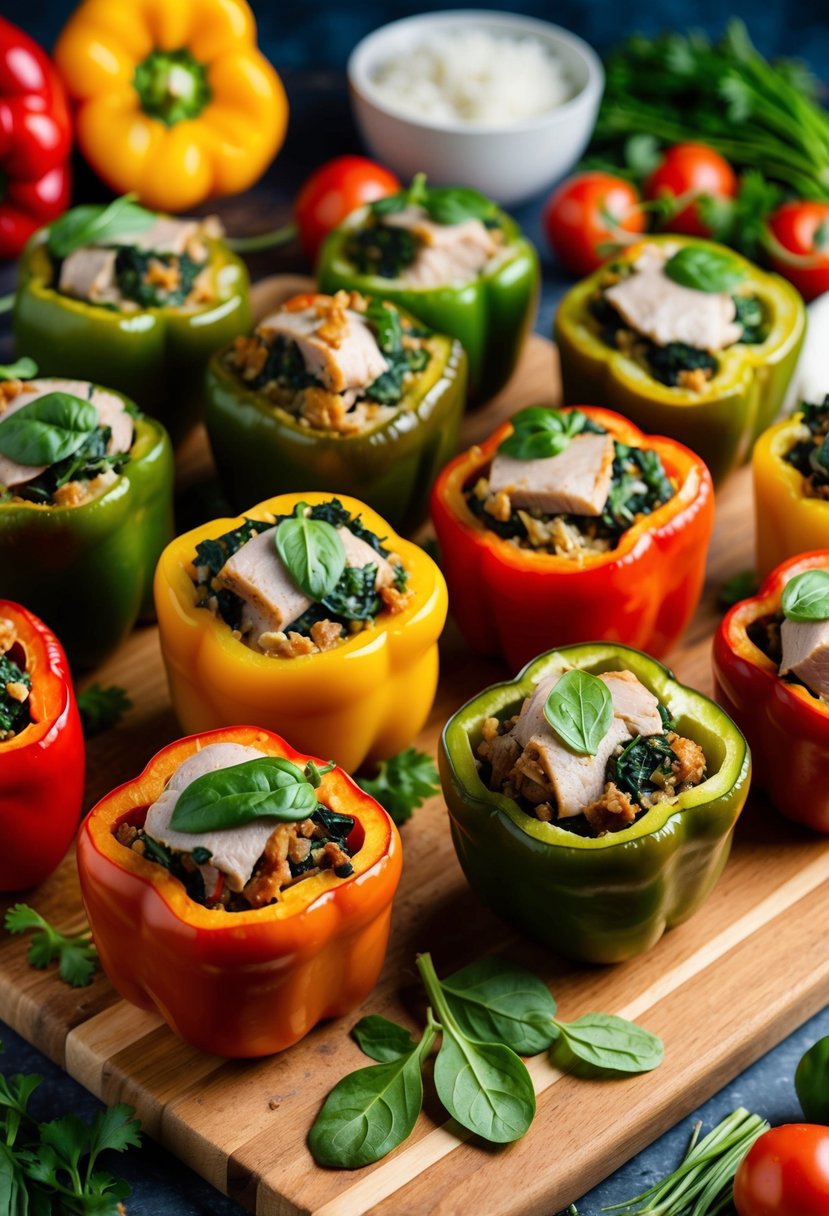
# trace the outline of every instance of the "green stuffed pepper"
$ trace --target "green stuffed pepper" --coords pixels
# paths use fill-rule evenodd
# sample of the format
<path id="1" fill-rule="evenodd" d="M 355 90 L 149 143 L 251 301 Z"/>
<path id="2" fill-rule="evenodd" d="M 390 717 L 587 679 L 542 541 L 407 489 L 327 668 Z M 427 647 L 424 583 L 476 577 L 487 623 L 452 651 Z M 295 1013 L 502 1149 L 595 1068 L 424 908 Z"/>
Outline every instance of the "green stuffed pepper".
<path id="1" fill-rule="evenodd" d="M 104 208 L 77 208 L 32 238 L 21 257 L 13 323 L 18 348 L 33 357 L 44 374 L 96 379 L 128 395 L 146 412 L 161 420 L 177 442 L 199 418 L 203 400 L 204 368 L 213 351 L 249 329 L 251 319 L 246 268 L 221 238 L 221 230 L 215 220 L 185 220 L 162 217 L 128 203 Z M 87 212 L 98 222 L 82 222 Z M 74 228 L 66 226 L 80 212 Z"/>
<path id="2" fill-rule="evenodd" d="M 10 380 L 0 384 L 0 583 L 5 595 L 23 603 L 55 629 L 74 668 L 93 667 L 121 642 L 138 617 L 152 608 L 152 580 L 156 561 L 173 534 L 172 502 L 173 462 L 170 440 L 161 424 L 143 415 L 122 395 L 78 380 L 44 379 L 30 381 Z"/>
<path id="3" fill-rule="evenodd" d="M 241 338 L 212 357 L 207 371 L 206 421 L 214 457 L 226 490 L 237 510 L 281 492 L 316 490 L 360 497 L 397 529 L 415 527 L 426 514 L 430 487 L 439 470 L 452 456 L 465 403 L 466 357 L 458 340 L 432 332 L 390 303 L 342 291 L 335 296 L 317 294 L 292 297 L 261 323 L 250 338 Z"/>
<path id="4" fill-rule="evenodd" d="M 775 419 L 794 369 L 805 332 L 805 308 L 797 291 L 781 277 L 765 272 L 733 252 L 708 241 L 674 235 L 651 237 L 634 245 L 569 291 L 560 305 L 554 326 L 560 354 L 564 399 L 569 404 L 598 404 L 618 411 L 644 429 L 682 441 L 705 460 L 716 483 L 748 457 L 755 440 Z"/>
<path id="5" fill-rule="evenodd" d="M 643 653 L 618 644 L 588 643 L 548 652 L 527 665 L 514 681 L 494 685 L 471 700 L 450 719 L 443 732 L 439 760 L 455 849 L 470 885 L 493 909 L 559 953 L 594 962 L 618 962 L 651 948 L 667 929 L 689 917 L 707 897 L 727 861 L 733 829 L 749 790 L 750 755 L 744 738 L 722 709 L 703 695 L 678 683 L 667 668 Z"/>
<path id="6" fill-rule="evenodd" d="M 533 320 L 539 288 L 538 256 L 513 219 L 475 190 L 457 187 L 428 187 L 420 174 L 407 190 L 353 211 L 325 240 L 317 267 L 318 284 L 323 293 L 346 289 L 393 302 L 438 333 L 451 335 L 462 343 L 469 361 L 469 395 L 477 401 L 492 396 L 506 383 L 514 369 Z"/>

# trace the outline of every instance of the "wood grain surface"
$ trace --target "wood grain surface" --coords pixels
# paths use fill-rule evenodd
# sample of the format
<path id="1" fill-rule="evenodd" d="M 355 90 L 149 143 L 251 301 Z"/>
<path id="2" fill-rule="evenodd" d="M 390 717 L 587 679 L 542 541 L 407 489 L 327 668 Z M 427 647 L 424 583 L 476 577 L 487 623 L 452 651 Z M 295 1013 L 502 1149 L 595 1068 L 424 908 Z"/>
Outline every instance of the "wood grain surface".
<path id="1" fill-rule="evenodd" d="M 557 960 L 522 939 L 475 900 L 455 860 L 444 803 L 434 798 L 403 829 L 405 859 L 387 960 L 379 984 L 361 1010 L 315 1029 L 305 1040 L 281 1055 L 257 1062 L 230 1062 L 198 1053 L 176 1039 L 157 1016 L 136 1010 L 118 998 L 101 974 L 88 989 L 73 990 L 25 964 L 25 943 L 5 936 L 0 943 L 0 1016 L 107 1103 L 123 1100 L 135 1104 L 145 1129 L 216 1186 L 261 1216 L 428 1216 L 547 1216 L 570 1203 L 692 1109 L 829 1000 L 829 958 L 824 929 L 829 920 L 829 844 L 775 816 L 761 798 L 752 796 L 738 826 L 733 853 L 722 879 L 702 910 L 647 954 L 611 970 Z M 351 1173 L 316 1168 L 304 1140 L 323 1097 L 343 1074 L 367 1062 L 347 1033 L 360 1015 L 377 1012 L 416 1028 L 423 1007 L 413 960 L 420 950 L 432 950 L 440 974 L 496 949 L 540 973 L 551 986 L 565 1020 L 597 1008 L 635 1018 L 665 1039 L 666 1063 L 654 1074 L 611 1082 L 586 1081 L 558 1073 L 540 1056 L 529 1063 L 539 1097 L 537 1119 L 524 1139 L 508 1147 L 485 1146 L 444 1118 L 427 1082 L 425 1109 L 410 1140 L 384 1162 Z M 135 706 L 119 726 L 90 743 L 87 804 L 140 770 L 152 753 L 179 734 L 168 700 L 155 628 L 139 628 L 94 678 L 126 686 Z M 745 469 L 730 479 L 720 495 L 704 600 L 684 640 L 668 660 L 682 680 L 710 693 L 710 637 L 717 620 L 715 590 L 729 575 L 752 565 L 751 479 Z M 500 419 L 525 404 L 557 402 L 559 385 L 555 350 L 536 336 L 530 340 L 514 380 L 497 399 L 464 420 L 463 446 L 486 435 Z M 442 672 L 436 706 L 417 745 L 433 754 L 439 730 L 449 714 L 473 693 L 508 674 L 499 664 L 471 657 L 450 620 L 441 644 Z M 30 900 L 62 929 L 77 929 L 84 921 L 72 856 Z M 198 433 L 180 456 L 180 479 L 193 484 L 210 472 L 204 434 Z M 273 304 L 279 284 L 257 288 L 260 314 Z"/>

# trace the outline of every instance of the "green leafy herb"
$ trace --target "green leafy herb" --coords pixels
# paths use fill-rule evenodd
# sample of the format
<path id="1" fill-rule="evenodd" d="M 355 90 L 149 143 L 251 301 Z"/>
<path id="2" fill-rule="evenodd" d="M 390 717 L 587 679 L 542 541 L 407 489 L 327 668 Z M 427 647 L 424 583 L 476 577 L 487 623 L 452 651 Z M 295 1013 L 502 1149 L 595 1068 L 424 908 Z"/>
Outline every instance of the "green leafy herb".
<path id="1" fill-rule="evenodd" d="M 798 622 L 809 622 L 829 619 L 829 571 L 815 569 L 798 574 L 787 582 L 782 595 L 782 612 L 787 619 Z"/>
<path id="2" fill-rule="evenodd" d="M 595 755 L 611 724 L 613 716 L 612 698 L 606 684 L 595 676 L 579 669 L 573 669 L 563 674 L 551 691 L 544 706 L 544 716 L 549 724 L 568 747 L 580 754 Z"/>
<path id="3" fill-rule="evenodd" d="M 664 271 L 669 278 L 681 285 L 701 291 L 711 293 L 731 291 L 745 278 L 745 269 L 733 256 L 725 252 L 698 246 L 685 245 L 666 261 Z"/>
<path id="4" fill-rule="evenodd" d="M 584 429 L 586 416 L 578 410 L 568 413 L 542 407 L 527 407 L 514 414 L 511 419 L 513 431 L 499 446 L 499 451 L 518 460 L 533 460 L 555 456 L 566 450 L 572 438 Z"/>
<path id="5" fill-rule="evenodd" d="M 634 1023 L 614 1015 L 590 1013 L 570 1023 L 554 1020 L 554 1026 L 561 1036 L 553 1051 L 554 1060 L 562 1046 L 573 1056 L 602 1073 L 640 1073 L 653 1070 L 662 1063 L 664 1052 L 662 1040 Z"/>
<path id="6" fill-rule="evenodd" d="M 333 526 L 308 514 L 308 503 L 301 502 L 296 505 L 293 517 L 279 524 L 275 536 L 276 550 L 297 587 L 315 601 L 321 601 L 335 588 L 345 568 L 346 558 L 343 542 Z"/>
<path id="7" fill-rule="evenodd" d="M 398 826 L 410 818 L 414 810 L 440 790 L 439 777 L 434 761 L 426 754 L 411 747 L 378 765 L 377 775 L 373 778 L 359 777 L 357 781 L 361 788 L 379 802 Z"/>
<path id="8" fill-rule="evenodd" d="M 12 660 L 6 652 L 0 656 L 0 740 L 10 737 L 24 729 L 31 719 L 28 695 L 22 702 L 12 695 L 8 690 L 9 685 L 22 685 L 29 690 L 31 686 L 31 677 L 27 671 Z"/>
<path id="9" fill-rule="evenodd" d="M 117 724 L 125 712 L 132 708 L 132 702 L 124 689 L 118 685 L 104 686 L 96 682 L 77 694 L 77 701 L 85 737 L 91 738 L 109 729 Z"/>
<path id="10" fill-rule="evenodd" d="M 20 379 L 18 380 L 30 379 L 37 375 L 38 369 L 37 365 L 34 360 L 25 356 L 20 358 L 13 363 L 5 365 L 0 365 L 0 381 L 5 380 Z"/>
<path id="11" fill-rule="evenodd" d="M 157 215 L 134 203 L 135 196 L 128 194 L 114 200 L 108 205 L 83 205 L 72 208 L 50 225 L 47 245 L 49 253 L 56 258 L 63 259 L 75 250 L 92 244 L 105 245 L 128 244 L 155 221 Z"/>
<path id="12" fill-rule="evenodd" d="M 59 964 L 59 975 L 64 982 L 74 987 L 81 987 L 90 984 L 97 965 L 97 953 L 88 932 L 67 936 L 62 934 L 34 909 L 22 902 L 12 906 L 6 913 L 4 922 L 7 932 L 17 934 L 34 931 L 27 956 L 29 964 L 36 969 L 42 969 L 57 960 Z"/>
<path id="13" fill-rule="evenodd" d="M 72 455 L 99 426 L 98 412 L 92 403 L 64 392 L 51 392 L 30 402 L 0 422 L 0 453 L 25 466 L 49 466 Z"/>
<path id="14" fill-rule="evenodd" d="M 470 187 L 427 187 L 422 203 L 430 217 L 434 222 L 446 225 L 455 225 L 470 219 L 491 220 L 496 210 L 494 203 L 480 192 Z"/>
<path id="15" fill-rule="evenodd" d="M 615 760 L 614 782 L 620 789 L 629 794 L 638 802 L 642 803 L 644 794 L 652 792 L 657 788 L 651 777 L 659 771 L 668 777 L 676 756 L 665 733 L 648 736 L 636 736 L 623 750 Z"/>
<path id="16" fill-rule="evenodd" d="M 363 1052 L 379 1062 L 390 1062 L 410 1053 L 416 1045 L 410 1033 L 406 1028 L 377 1015 L 370 1015 L 361 1019 L 352 1029 L 352 1034 Z"/>
<path id="17" fill-rule="evenodd" d="M 717 593 L 717 606 L 724 610 L 744 599 L 756 594 L 758 584 L 755 572 L 751 570 L 745 570 L 731 577 L 722 584 Z"/>
<path id="18" fill-rule="evenodd" d="M 186 253 L 175 254 L 124 246 L 118 252 L 115 264 L 115 277 L 119 290 L 125 298 L 135 301 L 141 308 L 176 307 L 182 304 L 190 294 L 196 278 L 203 268 L 203 263 L 196 261 Z M 174 286 L 168 286 L 147 275 L 151 261 L 176 271 Z"/>
<path id="19" fill-rule="evenodd" d="M 458 1025 L 467 1036 L 480 1041 L 502 1043 L 521 1055 L 535 1055 L 549 1048 L 557 1036 L 553 1021 L 556 1011 L 556 1003 L 546 985 L 535 975 L 496 958 L 486 957 L 440 981 L 446 1001 Z"/>
<path id="20" fill-rule="evenodd" d="M 316 794 L 308 773 L 286 759 L 268 756 L 205 773 L 185 788 L 180 795 L 170 820 L 170 826 L 176 830 L 195 834 L 232 827 L 261 818 L 271 818 L 284 822 L 295 822 L 308 817 L 317 807 Z"/>

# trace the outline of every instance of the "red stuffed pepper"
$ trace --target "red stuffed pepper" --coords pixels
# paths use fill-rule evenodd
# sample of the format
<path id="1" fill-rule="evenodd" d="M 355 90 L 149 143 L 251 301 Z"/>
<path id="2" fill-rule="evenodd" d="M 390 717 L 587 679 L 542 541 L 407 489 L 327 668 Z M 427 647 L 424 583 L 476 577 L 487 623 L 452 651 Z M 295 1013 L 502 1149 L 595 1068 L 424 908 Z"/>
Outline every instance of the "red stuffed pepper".
<path id="1" fill-rule="evenodd" d="M 459 455 L 440 474 L 432 495 L 432 512 L 453 612 L 470 646 L 483 653 L 502 656 L 514 670 L 545 650 L 587 640 L 618 641 L 661 657 L 676 641 L 698 605 L 714 511 L 711 476 L 701 459 L 676 441 L 646 435 L 618 414 L 592 407 L 558 410 L 530 406 L 502 425 L 486 442 Z"/>
<path id="2" fill-rule="evenodd" d="M 12 601 L 0 600 L 0 891 L 17 891 L 44 881 L 60 863 L 78 827 L 83 797 L 85 754 L 83 736 L 67 660 L 56 637 L 37 617 Z"/>
<path id="3" fill-rule="evenodd" d="M 401 872 L 400 835 L 386 812 L 341 770 L 298 753 L 274 733 L 253 727 L 230 727 L 184 738 L 159 751 L 139 776 L 116 789 L 92 809 L 79 832 L 77 856 L 85 908 L 104 970 L 120 994 L 143 1009 L 157 1009 L 176 1033 L 198 1049 L 229 1057 L 255 1057 L 283 1050 L 304 1036 L 320 1019 L 344 1014 L 360 1003 L 375 984 L 383 962 L 389 933 L 392 900 Z"/>
<path id="4" fill-rule="evenodd" d="M 63 86 L 47 54 L 17 26 L 0 17 L 0 259 L 16 258 L 33 232 L 61 214 L 68 206 L 71 183 L 68 161 L 71 148 L 70 118 Z"/>
<path id="5" fill-rule="evenodd" d="M 716 698 L 737 723 L 750 743 L 755 762 L 755 780 L 782 814 L 817 831 L 829 833 L 829 669 L 824 673 L 825 652 L 829 642 L 829 549 L 796 556 L 772 570 L 756 595 L 733 606 L 724 618 L 713 640 L 713 666 Z"/>

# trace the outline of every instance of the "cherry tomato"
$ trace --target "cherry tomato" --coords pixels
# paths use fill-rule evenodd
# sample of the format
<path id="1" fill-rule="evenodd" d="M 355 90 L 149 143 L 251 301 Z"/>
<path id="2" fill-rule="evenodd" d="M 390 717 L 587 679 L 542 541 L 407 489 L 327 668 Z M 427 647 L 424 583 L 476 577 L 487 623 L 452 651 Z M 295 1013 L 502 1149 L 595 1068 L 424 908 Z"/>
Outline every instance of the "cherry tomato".
<path id="1" fill-rule="evenodd" d="M 296 199 L 294 212 L 301 242 L 308 259 L 314 264 L 324 237 L 356 208 L 399 191 L 402 187 L 398 178 L 386 168 L 370 159 L 353 155 L 344 155 L 325 163 L 312 173 L 302 186 Z"/>
<path id="2" fill-rule="evenodd" d="M 829 203 L 810 201 L 793 201 L 782 204 L 769 218 L 768 225 L 772 240 L 772 247 L 769 252 L 773 268 L 790 280 L 807 301 L 829 290 Z M 814 265 L 804 266 L 786 260 L 785 250 L 799 258 L 807 258 Z M 775 240 L 783 249 L 776 252 L 773 246 Z"/>
<path id="3" fill-rule="evenodd" d="M 807 1124 L 790 1124 L 771 1129 L 760 1136 L 738 1167 L 734 1185 L 734 1203 L 740 1216 L 829 1216 L 829 1127 Z"/>
<path id="4" fill-rule="evenodd" d="M 644 190 L 647 199 L 657 199 L 666 195 L 677 199 L 686 194 L 703 194 L 718 197 L 735 197 L 738 191 L 738 182 L 732 167 L 719 153 L 705 145 L 690 142 L 675 145 L 666 151 L 661 162 L 647 180 Z M 710 230 L 700 219 L 696 201 L 690 202 L 664 223 L 664 227 L 673 232 L 699 236 L 710 236 Z"/>
<path id="5" fill-rule="evenodd" d="M 645 219 L 639 205 L 640 199 L 635 187 L 625 179 L 596 170 L 578 174 L 564 181 L 548 199 L 543 212 L 543 223 L 548 240 L 562 265 L 571 274 L 585 276 L 607 261 L 608 252 L 599 252 L 598 246 L 617 242 L 625 234 L 637 234 L 644 231 Z"/>

